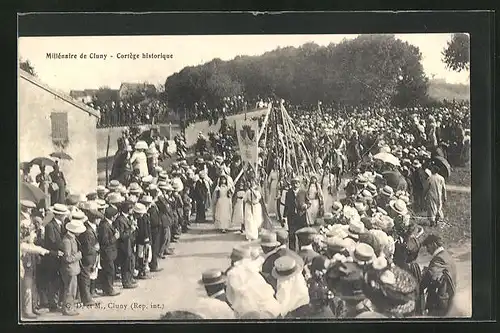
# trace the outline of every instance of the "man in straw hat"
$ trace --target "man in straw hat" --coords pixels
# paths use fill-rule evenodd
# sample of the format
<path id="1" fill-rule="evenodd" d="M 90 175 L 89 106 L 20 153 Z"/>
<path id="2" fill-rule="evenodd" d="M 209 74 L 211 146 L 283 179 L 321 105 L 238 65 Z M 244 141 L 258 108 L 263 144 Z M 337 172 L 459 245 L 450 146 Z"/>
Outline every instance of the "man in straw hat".
<path id="1" fill-rule="evenodd" d="M 161 214 L 162 227 L 161 232 L 161 243 L 159 257 L 164 259 L 166 255 L 173 254 L 173 250 L 169 248 L 171 240 L 171 229 L 174 222 L 174 213 L 173 208 L 171 204 L 170 198 L 173 190 L 172 186 L 168 183 L 164 182 L 159 182 L 158 187 L 160 191 L 158 197 L 157 204 Z"/>
<path id="2" fill-rule="evenodd" d="M 276 260 L 272 271 L 272 275 L 277 281 L 276 300 L 281 304 L 281 314 L 284 316 L 300 307 L 309 303 L 310 299 L 307 284 L 302 274 L 302 269 L 292 257 L 285 256 Z"/>
<path id="3" fill-rule="evenodd" d="M 284 216 L 283 224 L 287 224 L 290 235 L 295 235 L 296 231 L 307 226 L 307 210 L 311 204 L 306 191 L 300 188 L 300 178 L 294 177 L 291 182 L 291 187 L 286 194 L 283 218 Z M 295 237 L 290 237 L 290 242 L 289 246 L 291 250 L 296 250 Z"/>
<path id="4" fill-rule="evenodd" d="M 312 245 L 317 234 L 318 234 L 317 230 L 311 227 L 300 228 L 296 233 L 297 238 L 299 247 L 298 255 L 303 259 L 305 265 L 309 265 L 315 257 L 320 254 L 314 250 Z"/>
<path id="5" fill-rule="evenodd" d="M 216 299 L 227 304 L 228 304 L 227 296 L 225 291 L 226 287 L 226 278 L 220 270 L 216 269 L 213 269 L 203 272 L 201 280 L 200 279 L 199 284 L 203 285 L 205 290 L 207 293 L 208 297 Z"/>
<path id="6" fill-rule="evenodd" d="M 99 223 L 98 232 L 97 232 L 100 250 L 99 250 L 101 270 L 99 272 L 99 277 L 102 289 L 105 296 L 115 296 L 121 294 L 113 288 L 115 273 L 115 261 L 117 258 L 117 241 L 120 237 L 120 235 L 113 225 L 114 221 L 118 215 L 118 209 L 110 206 L 105 209 L 104 220 Z"/>
<path id="7" fill-rule="evenodd" d="M 150 277 L 146 273 L 149 269 L 148 265 L 150 261 L 151 251 L 151 229 L 149 216 L 147 212 L 150 204 L 152 203 L 152 197 L 148 196 L 143 196 L 140 203 L 136 203 L 133 209 L 134 218 L 137 222 L 137 235 L 136 239 L 138 263 L 138 279 L 146 279 Z"/>
<path id="8" fill-rule="evenodd" d="M 64 289 L 64 298 L 63 315 L 74 316 L 79 314 L 74 308 L 74 304 L 77 293 L 78 285 L 77 277 L 80 273 L 80 261 L 82 258 L 82 254 L 78 249 L 78 243 L 76 237 L 87 230 L 82 221 L 72 220 L 65 226 L 67 231 L 62 240 L 62 250 L 64 254 L 62 257 L 60 270 Z"/>
<path id="9" fill-rule="evenodd" d="M 157 192 L 156 185 L 151 184 L 147 193 L 153 194 L 144 196 L 141 200 L 146 206 L 148 213 L 150 223 L 151 235 L 151 260 L 149 264 L 150 270 L 152 272 L 158 272 L 164 270 L 158 267 L 158 261 L 160 254 L 161 244 L 162 222 L 162 214 L 159 209 L 157 203 L 158 196 Z M 155 186 L 155 189 L 151 189 L 153 185 Z"/>
<path id="10" fill-rule="evenodd" d="M 54 215 L 53 219 L 46 224 L 44 233 L 45 235 L 44 244 L 44 248 L 50 251 L 57 251 L 62 250 L 62 239 L 65 232 L 65 227 L 64 225 L 66 217 L 69 215 L 69 211 L 65 205 L 56 203 L 49 210 Z M 47 280 L 48 283 L 47 294 L 49 306 L 49 311 L 53 312 L 58 311 L 58 299 L 62 299 L 63 295 L 59 295 L 62 288 L 61 272 L 60 274 L 61 263 L 59 259 L 51 256 L 43 258 L 43 265 L 46 270 Z"/>
<path id="11" fill-rule="evenodd" d="M 134 206 L 133 202 L 127 200 L 122 202 L 119 208 L 120 212 L 114 222 L 114 226 L 119 233 L 120 236 L 117 243 L 118 254 L 116 262 L 121 270 L 121 277 L 124 290 L 125 289 L 137 288 L 137 284 L 133 279 L 133 274 L 134 270 L 133 259 L 134 254 L 132 249 L 133 241 L 133 234 L 136 229 L 131 219 L 132 211 Z"/>

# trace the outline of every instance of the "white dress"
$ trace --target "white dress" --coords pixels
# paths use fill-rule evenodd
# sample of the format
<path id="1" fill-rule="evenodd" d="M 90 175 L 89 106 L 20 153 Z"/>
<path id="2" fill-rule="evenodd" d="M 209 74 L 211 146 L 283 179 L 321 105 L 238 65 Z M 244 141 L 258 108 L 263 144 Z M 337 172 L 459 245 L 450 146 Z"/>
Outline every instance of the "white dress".
<path id="1" fill-rule="evenodd" d="M 241 228 L 241 227 L 244 223 L 244 201 L 246 193 L 245 191 L 239 191 L 237 192 L 236 193 L 236 200 L 233 208 L 232 219 L 232 224 L 231 222 L 232 227 L 237 228 Z"/>
<path id="2" fill-rule="evenodd" d="M 311 203 L 310 207 L 307 210 L 308 217 L 311 224 L 314 224 L 318 216 L 320 201 L 318 196 L 322 194 L 319 194 L 320 189 L 318 189 L 316 184 L 311 184 L 308 191 L 308 197 Z"/>
<path id="3" fill-rule="evenodd" d="M 256 190 L 248 190 L 245 195 L 245 214 L 244 218 L 245 224 L 245 233 L 247 240 L 253 241 L 258 239 L 259 235 L 259 229 L 263 223 L 263 217 L 261 203 L 261 194 Z"/>
<path id="4" fill-rule="evenodd" d="M 272 171 L 271 171 L 268 177 L 269 191 L 267 202 L 267 211 L 270 216 L 275 215 L 276 215 L 277 211 L 277 196 L 278 176 L 278 172 L 274 170 Z"/>
<path id="5" fill-rule="evenodd" d="M 229 228 L 231 224 L 232 210 L 232 200 L 231 196 L 228 192 L 230 187 L 226 186 L 222 186 L 215 189 L 215 194 L 216 192 L 215 201 L 214 224 L 216 229 L 225 230 Z M 217 198 L 217 191 L 219 192 Z"/>
<path id="6" fill-rule="evenodd" d="M 130 159 L 130 163 L 132 164 L 134 170 L 135 169 L 139 169 L 139 173 L 140 177 L 144 177 L 149 175 L 148 167 L 147 162 L 147 157 L 145 153 L 143 152 L 135 151 L 132 155 Z"/>
<path id="7" fill-rule="evenodd" d="M 328 188 L 329 186 L 333 186 L 334 189 L 335 187 L 335 177 L 331 174 L 329 174 L 323 177 L 322 186 L 322 190 L 324 202 L 324 212 L 327 213 L 332 213 L 332 207 L 333 203 L 335 200 L 334 196 L 330 194 Z"/>

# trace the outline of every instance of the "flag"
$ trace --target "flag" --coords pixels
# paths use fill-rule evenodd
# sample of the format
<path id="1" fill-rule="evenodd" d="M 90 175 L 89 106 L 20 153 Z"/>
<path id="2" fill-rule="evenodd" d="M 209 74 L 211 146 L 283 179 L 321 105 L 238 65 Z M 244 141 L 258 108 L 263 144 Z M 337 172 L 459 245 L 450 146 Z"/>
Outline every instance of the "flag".
<path id="1" fill-rule="evenodd" d="M 256 163 L 258 156 L 258 132 L 259 134 L 258 124 L 254 121 L 245 120 L 236 122 L 236 128 L 239 146 L 242 162 L 246 162 L 252 165 Z"/>

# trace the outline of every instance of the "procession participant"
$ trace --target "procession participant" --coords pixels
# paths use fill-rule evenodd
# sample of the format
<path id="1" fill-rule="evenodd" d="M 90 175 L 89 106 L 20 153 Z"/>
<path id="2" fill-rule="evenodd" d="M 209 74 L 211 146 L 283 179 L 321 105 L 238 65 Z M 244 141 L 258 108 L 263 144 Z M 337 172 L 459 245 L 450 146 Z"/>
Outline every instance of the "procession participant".
<path id="1" fill-rule="evenodd" d="M 169 247 L 171 240 L 171 229 L 174 222 L 174 216 L 173 209 L 168 198 L 170 196 L 173 189 L 171 185 L 164 182 L 158 183 L 158 187 L 161 191 L 158 196 L 157 204 L 161 214 L 162 227 L 161 234 L 160 250 L 159 257 L 165 260 L 165 256 L 173 254 L 173 250 Z"/>
<path id="2" fill-rule="evenodd" d="M 163 268 L 158 267 L 158 259 L 160 256 L 161 245 L 162 227 L 162 214 L 159 209 L 157 203 L 158 199 L 157 186 L 152 183 L 148 188 L 149 195 L 142 198 L 143 201 L 147 199 L 151 198 L 150 206 L 148 209 L 148 213 L 150 221 L 151 235 L 151 261 L 149 265 L 151 272 L 159 272 L 163 270 Z"/>
<path id="3" fill-rule="evenodd" d="M 311 176 L 309 184 L 307 191 L 308 198 L 310 205 L 307 210 L 309 224 L 314 225 L 317 218 L 323 217 L 324 213 L 324 200 L 322 191 L 320 186 L 317 180 L 316 176 Z"/>
<path id="4" fill-rule="evenodd" d="M 315 257 L 320 255 L 315 250 L 314 252 L 312 245 L 314 241 L 314 238 L 317 234 L 317 230 L 311 227 L 306 227 L 296 231 L 296 235 L 298 240 L 299 248 L 298 254 L 302 259 L 306 266 L 310 264 Z"/>
<path id="5" fill-rule="evenodd" d="M 98 242 L 97 231 L 97 224 L 99 220 L 104 219 L 104 215 L 97 211 L 92 211 L 88 205 L 88 211 L 86 208 L 86 212 L 88 219 L 83 223 L 86 229 L 86 230 L 76 237 L 79 242 L 79 248 L 82 254 L 81 265 L 81 271 L 77 279 L 79 292 L 83 305 L 92 305 L 96 302 L 92 299 L 92 291 L 95 291 L 95 283 L 93 288 L 90 286 L 94 283 L 91 282 L 96 280 L 91 278 L 91 274 L 96 274 L 98 269 L 99 259 L 99 254 L 100 246 Z"/>
<path id="6" fill-rule="evenodd" d="M 117 255 L 116 264 L 120 267 L 122 283 L 124 289 L 131 289 L 137 287 L 137 283 L 134 283 L 133 278 L 133 270 L 134 272 L 133 259 L 132 240 L 134 229 L 131 219 L 131 215 L 134 204 L 133 202 L 126 200 L 120 204 L 119 210 L 120 212 L 114 221 L 113 224 L 119 234 L 119 238 L 117 242 Z"/>
<path id="7" fill-rule="evenodd" d="M 146 279 L 150 277 L 147 274 L 147 269 L 149 258 L 148 258 L 151 251 L 151 233 L 150 218 L 147 213 L 149 207 L 152 202 L 152 197 L 148 196 L 143 196 L 140 203 L 135 203 L 133 210 L 134 217 L 137 222 L 137 233 L 136 242 L 137 246 L 138 268 L 138 279 Z"/>
<path id="8" fill-rule="evenodd" d="M 425 204 L 431 226 L 436 226 L 438 222 L 444 219 L 443 208 L 443 204 L 446 202 L 447 198 L 446 186 L 444 178 L 438 173 L 439 167 L 434 164 L 431 168 L 431 175 L 427 179 L 427 181 L 424 187 L 424 196 Z"/>
<path id="9" fill-rule="evenodd" d="M 421 244 L 426 247 L 427 252 L 433 256 L 428 267 L 424 268 L 420 289 L 423 293 L 425 290 L 427 295 L 426 300 L 425 309 L 429 315 L 442 317 L 448 313 L 452 305 L 456 293 L 457 273 L 455 261 L 448 252 L 444 249 L 441 237 L 436 235 L 430 234 Z"/>
<path id="10" fill-rule="evenodd" d="M 343 217 L 343 208 L 344 208 L 341 202 L 337 201 L 334 201 L 331 208 L 332 215 L 333 214 L 332 218 L 333 220 L 333 224 L 339 223 L 342 224 L 343 220 L 342 215 Z"/>
<path id="11" fill-rule="evenodd" d="M 41 163 L 40 166 L 40 172 L 35 178 L 36 183 L 38 183 L 38 187 L 45 193 L 45 201 L 46 207 L 50 207 L 51 205 L 50 198 L 51 200 L 50 189 L 50 185 L 52 181 L 48 173 L 46 173 L 46 168 L 45 164 Z"/>
<path id="12" fill-rule="evenodd" d="M 122 137 L 117 139 L 117 143 L 118 149 L 114 156 L 112 168 L 110 178 L 112 180 L 116 180 L 122 183 L 127 183 L 130 173 L 128 169 L 131 151 L 131 146 L 127 143 L 128 139 Z"/>
<path id="13" fill-rule="evenodd" d="M 263 202 L 261 193 L 260 192 L 256 180 L 252 179 L 250 182 L 250 186 L 245 195 L 244 204 L 244 214 L 245 236 L 248 241 L 252 241 L 258 239 L 259 230 L 262 226 L 264 222 L 264 219 L 262 207 Z"/>
<path id="14" fill-rule="evenodd" d="M 277 281 L 276 299 L 280 305 L 281 309 L 281 315 L 285 316 L 289 313 L 304 305 L 309 303 L 310 299 L 307 284 L 301 272 L 302 272 L 301 268 L 292 257 L 285 256 L 280 258 L 275 261 L 273 270 L 272 271 L 272 275 Z"/>
<path id="15" fill-rule="evenodd" d="M 61 261 L 60 271 L 64 289 L 64 305 L 62 311 L 63 315 L 71 316 L 75 316 L 79 314 L 74 308 L 75 299 L 77 295 L 78 285 L 77 277 L 80 273 L 80 261 L 82 258 L 82 254 L 78 249 L 78 244 L 76 238 L 77 236 L 86 231 L 86 227 L 81 221 L 71 220 L 66 226 L 66 232 L 62 239 L 62 248 L 63 254 Z"/>
<path id="16" fill-rule="evenodd" d="M 45 225 L 44 240 L 44 248 L 50 251 L 62 251 L 62 239 L 65 232 L 64 225 L 65 218 L 69 213 L 67 206 L 57 203 L 49 209 L 53 214 L 54 217 Z M 45 256 L 42 261 L 42 263 L 45 268 L 48 283 L 47 294 L 49 304 L 49 311 L 54 312 L 58 311 L 58 295 L 62 300 L 62 285 L 63 285 L 60 272 L 61 262 L 59 258 L 51 256 Z"/>
<path id="17" fill-rule="evenodd" d="M 310 205 L 306 191 L 300 188 L 300 178 L 294 177 L 291 182 L 291 188 L 286 193 L 283 217 L 284 217 L 283 224 L 288 225 L 289 234 L 294 236 L 289 238 L 290 244 L 289 246 L 291 250 L 296 250 L 295 237 L 296 231 L 307 226 L 308 225 L 307 218 L 307 210 Z"/>
<path id="18" fill-rule="evenodd" d="M 147 143 L 144 141 L 138 141 L 135 145 L 135 149 L 130 158 L 130 163 L 132 166 L 134 170 L 139 170 L 139 172 L 138 176 L 142 179 L 142 177 L 146 176 L 149 174 L 147 162 L 147 157 L 145 153 L 145 152 L 148 148 Z"/>
<path id="19" fill-rule="evenodd" d="M 279 174 L 277 162 L 275 160 L 273 167 L 267 176 L 266 182 L 268 187 L 267 190 L 267 196 L 266 205 L 267 211 L 270 216 L 276 216 L 278 207 L 277 203 L 279 196 L 278 190 Z"/>
<path id="20" fill-rule="evenodd" d="M 215 228 L 225 234 L 229 228 L 231 224 L 232 210 L 232 201 L 233 189 L 228 185 L 227 181 L 227 177 L 223 175 L 224 176 L 220 176 L 216 187 L 214 193 L 214 200 L 213 198 L 214 205 L 213 209 L 214 223 Z"/>
<path id="21" fill-rule="evenodd" d="M 206 210 L 209 194 L 210 196 L 210 185 L 206 178 L 206 172 L 200 171 L 200 175 L 198 180 L 196 181 L 194 190 L 193 197 L 196 203 L 196 223 L 206 223 Z"/>
<path id="22" fill-rule="evenodd" d="M 120 236 L 119 232 L 115 228 L 113 224 L 119 212 L 115 207 L 109 207 L 105 209 L 105 218 L 98 226 L 97 235 L 98 235 L 100 262 L 101 269 L 99 272 L 99 281 L 105 296 L 115 296 L 121 293 L 113 288 L 115 274 L 115 261 L 117 257 L 117 241 Z"/>
<path id="23" fill-rule="evenodd" d="M 231 227 L 239 228 L 241 233 L 244 233 L 244 201 L 246 193 L 246 187 L 244 181 L 239 181 L 236 187 L 236 192 L 234 198 L 231 221 Z"/>
<path id="24" fill-rule="evenodd" d="M 52 205 L 56 204 L 56 203 L 60 204 L 64 204 L 66 201 L 66 189 L 67 183 L 64 175 L 62 171 L 60 171 L 60 167 L 57 160 L 53 167 L 53 171 L 48 174 L 52 182 L 50 186 L 51 199 L 50 201 Z"/>

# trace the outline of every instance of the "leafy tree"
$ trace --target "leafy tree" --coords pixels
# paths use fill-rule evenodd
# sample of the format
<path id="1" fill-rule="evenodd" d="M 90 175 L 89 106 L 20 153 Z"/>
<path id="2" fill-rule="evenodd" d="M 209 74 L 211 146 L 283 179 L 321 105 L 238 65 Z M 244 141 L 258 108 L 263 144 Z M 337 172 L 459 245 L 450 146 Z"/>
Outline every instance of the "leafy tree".
<path id="1" fill-rule="evenodd" d="M 464 70 L 469 70 L 470 62 L 470 38 L 468 34 L 462 33 L 457 33 L 452 36 L 451 40 L 447 42 L 447 47 L 442 51 L 443 61 L 446 65 L 447 68 L 455 71 L 460 72 Z"/>
<path id="2" fill-rule="evenodd" d="M 37 74 L 34 67 L 28 59 L 24 61 L 21 58 L 20 61 L 20 68 L 25 71 L 32 75 L 33 76 L 37 76 Z"/>

